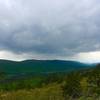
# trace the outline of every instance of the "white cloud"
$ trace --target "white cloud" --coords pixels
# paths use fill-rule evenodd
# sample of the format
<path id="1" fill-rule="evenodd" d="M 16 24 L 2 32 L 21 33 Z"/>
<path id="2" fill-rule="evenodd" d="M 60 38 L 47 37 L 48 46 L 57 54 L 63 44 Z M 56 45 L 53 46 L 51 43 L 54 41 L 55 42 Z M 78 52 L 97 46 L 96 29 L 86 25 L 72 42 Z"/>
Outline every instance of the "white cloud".
<path id="1" fill-rule="evenodd" d="M 93 52 L 86 52 L 77 54 L 70 58 L 70 59 L 75 60 L 77 59 L 78 61 L 90 63 L 96 62 L 94 63 L 100 62 L 100 51 L 95 51 Z"/>

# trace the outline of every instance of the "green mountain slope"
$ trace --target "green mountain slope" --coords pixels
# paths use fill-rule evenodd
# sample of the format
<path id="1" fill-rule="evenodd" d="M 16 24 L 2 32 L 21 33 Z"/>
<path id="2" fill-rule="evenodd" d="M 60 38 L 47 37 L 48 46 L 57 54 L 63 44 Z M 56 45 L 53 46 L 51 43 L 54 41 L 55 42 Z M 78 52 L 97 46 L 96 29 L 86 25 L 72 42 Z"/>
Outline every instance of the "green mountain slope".
<path id="1" fill-rule="evenodd" d="M 32 73 L 47 73 L 62 72 L 67 72 L 75 70 L 77 70 L 90 67 L 90 65 L 77 62 L 73 61 L 69 61 L 55 60 L 27 60 L 19 62 L 4 60 L 0 60 L 0 71 L 2 72 L 14 74 L 18 74 L 19 72 L 19 74 L 23 73 L 21 74 Z"/>
<path id="2" fill-rule="evenodd" d="M 11 100 L 13 97 L 14 99 L 16 98 L 19 100 L 23 100 L 21 99 L 28 100 L 34 100 L 34 98 L 37 98 L 37 100 L 50 100 L 52 97 L 52 100 L 100 100 L 100 64 L 98 64 L 94 66 L 94 67 L 82 70 L 70 72 L 71 73 L 51 73 L 46 75 L 34 76 L 29 76 L 22 79 L 7 80 L 3 80 L 1 79 L 0 86 L 0 90 L 2 90 L 0 94 L 0 100 L 3 98 L 3 100 Z M 24 62 L 20 62 L 25 64 L 26 62 L 29 63 L 34 62 L 32 61 L 22 61 Z M 1 78 L 2 78 L 3 76 L 1 72 Z M 68 60 L 67 64 L 69 62 Z M 39 61 L 34 61 L 37 62 Z M 74 64 L 76 63 L 75 61 Z M 71 64 L 73 65 L 72 62 Z M 85 68 L 87 68 L 86 66 Z M 62 99 L 59 99 L 60 98 Z"/>

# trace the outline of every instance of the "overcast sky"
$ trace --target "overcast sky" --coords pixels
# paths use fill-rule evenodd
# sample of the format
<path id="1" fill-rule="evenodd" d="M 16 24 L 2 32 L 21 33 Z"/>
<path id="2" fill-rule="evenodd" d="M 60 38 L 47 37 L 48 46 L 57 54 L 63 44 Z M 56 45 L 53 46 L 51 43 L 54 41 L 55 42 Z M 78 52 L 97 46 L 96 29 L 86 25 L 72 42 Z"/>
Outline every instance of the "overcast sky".
<path id="1" fill-rule="evenodd" d="M 0 0 L 0 58 L 3 59 L 17 60 L 32 59 L 58 59 L 73 60 L 85 62 L 100 62 L 100 1 L 98 0 Z"/>

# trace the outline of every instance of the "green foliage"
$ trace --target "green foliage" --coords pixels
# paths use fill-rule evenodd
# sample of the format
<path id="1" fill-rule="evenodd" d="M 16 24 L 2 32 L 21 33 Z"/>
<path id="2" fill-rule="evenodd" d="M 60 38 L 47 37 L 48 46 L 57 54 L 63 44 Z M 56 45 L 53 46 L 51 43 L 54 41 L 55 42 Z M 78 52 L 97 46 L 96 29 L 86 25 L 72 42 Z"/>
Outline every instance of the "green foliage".
<path id="1" fill-rule="evenodd" d="M 81 63 L 73 61 L 69 61 L 57 60 L 28 60 L 19 62 L 4 60 L 0 60 L 0 71 L 2 70 L 4 72 L 8 74 L 13 74 L 11 75 L 16 74 L 18 75 L 22 73 L 27 74 L 34 73 L 38 74 L 37 73 L 39 74 L 44 73 L 49 73 L 64 72 L 70 72 L 74 70 L 74 71 L 77 70 L 85 68 L 89 68 L 90 66 L 86 64 Z"/>
<path id="2" fill-rule="evenodd" d="M 64 94 L 65 98 L 66 96 L 70 96 L 74 99 L 75 98 L 79 98 L 83 97 L 87 98 L 91 97 L 91 99 L 89 100 L 92 100 L 92 98 L 95 98 L 95 99 L 96 100 L 96 97 L 97 98 L 100 97 L 100 65 L 95 68 L 89 69 L 90 70 L 85 70 L 77 72 L 71 73 L 68 75 L 67 74 L 66 82 L 63 87 Z"/>
<path id="3" fill-rule="evenodd" d="M 41 100 L 100 100 L 100 65 L 99 65 L 95 68 L 93 68 L 85 70 L 81 70 L 76 72 L 66 73 L 53 73 L 37 75 L 32 75 L 25 77 L 17 79 L 11 80 L 6 80 L 6 78 L 3 79 L 5 80 L 1 80 L 0 85 L 0 100 L 36 100 L 34 99 Z M 1 73 L 1 78 L 6 75 Z"/>
<path id="4" fill-rule="evenodd" d="M 0 72 L 0 80 L 4 79 L 5 77 L 5 73 L 4 72 Z"/>
<path id="5" fill-rule="evenodd" d="M 70 74 L 67 75 L 65 86 L 64 84 L 63 88 L 65 98 L 66 96 L 70 96 L 74 98 L 76 98 L 80 96 L 81 94 L 80 80 L 80 75 L 77 73 L 72 73 Z"/>
<path id="6" fill-rule="evenodd" d="M 1 92 L 0 95 L 0 100 L 63 100 L 62 91 L 59 85 L 57 84 L 53 84 L 49 85 L 45 86 L 46 87 L 32 89 L 27 91 L 28 90 L 21 90 L 6 92 Z"/>
<path id="7" fill-rule="evenodd" d="M 87 77 L 83 77 L 80 81 L 80 85 L 82 92 L 82 94 L 86 96 L 86 94 L 87 96 L 89 91 L 87 90 L 89 90 L 88 85 L 88 81 Z"/>

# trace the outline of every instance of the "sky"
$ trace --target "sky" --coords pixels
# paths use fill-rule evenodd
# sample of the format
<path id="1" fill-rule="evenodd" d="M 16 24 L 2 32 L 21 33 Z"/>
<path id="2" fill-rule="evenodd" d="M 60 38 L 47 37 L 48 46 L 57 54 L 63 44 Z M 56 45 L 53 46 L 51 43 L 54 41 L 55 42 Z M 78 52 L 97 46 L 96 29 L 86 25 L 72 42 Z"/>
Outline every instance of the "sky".
<path id="1" fill-rule="evenodd" d="M 84 62 L 100 62 L 100 1 L 98 0 L 0 0 L 0 59 L 18 60 L 18 61 L 26 59 L 57 59 L 70 60 L 74 60 Z"/>

